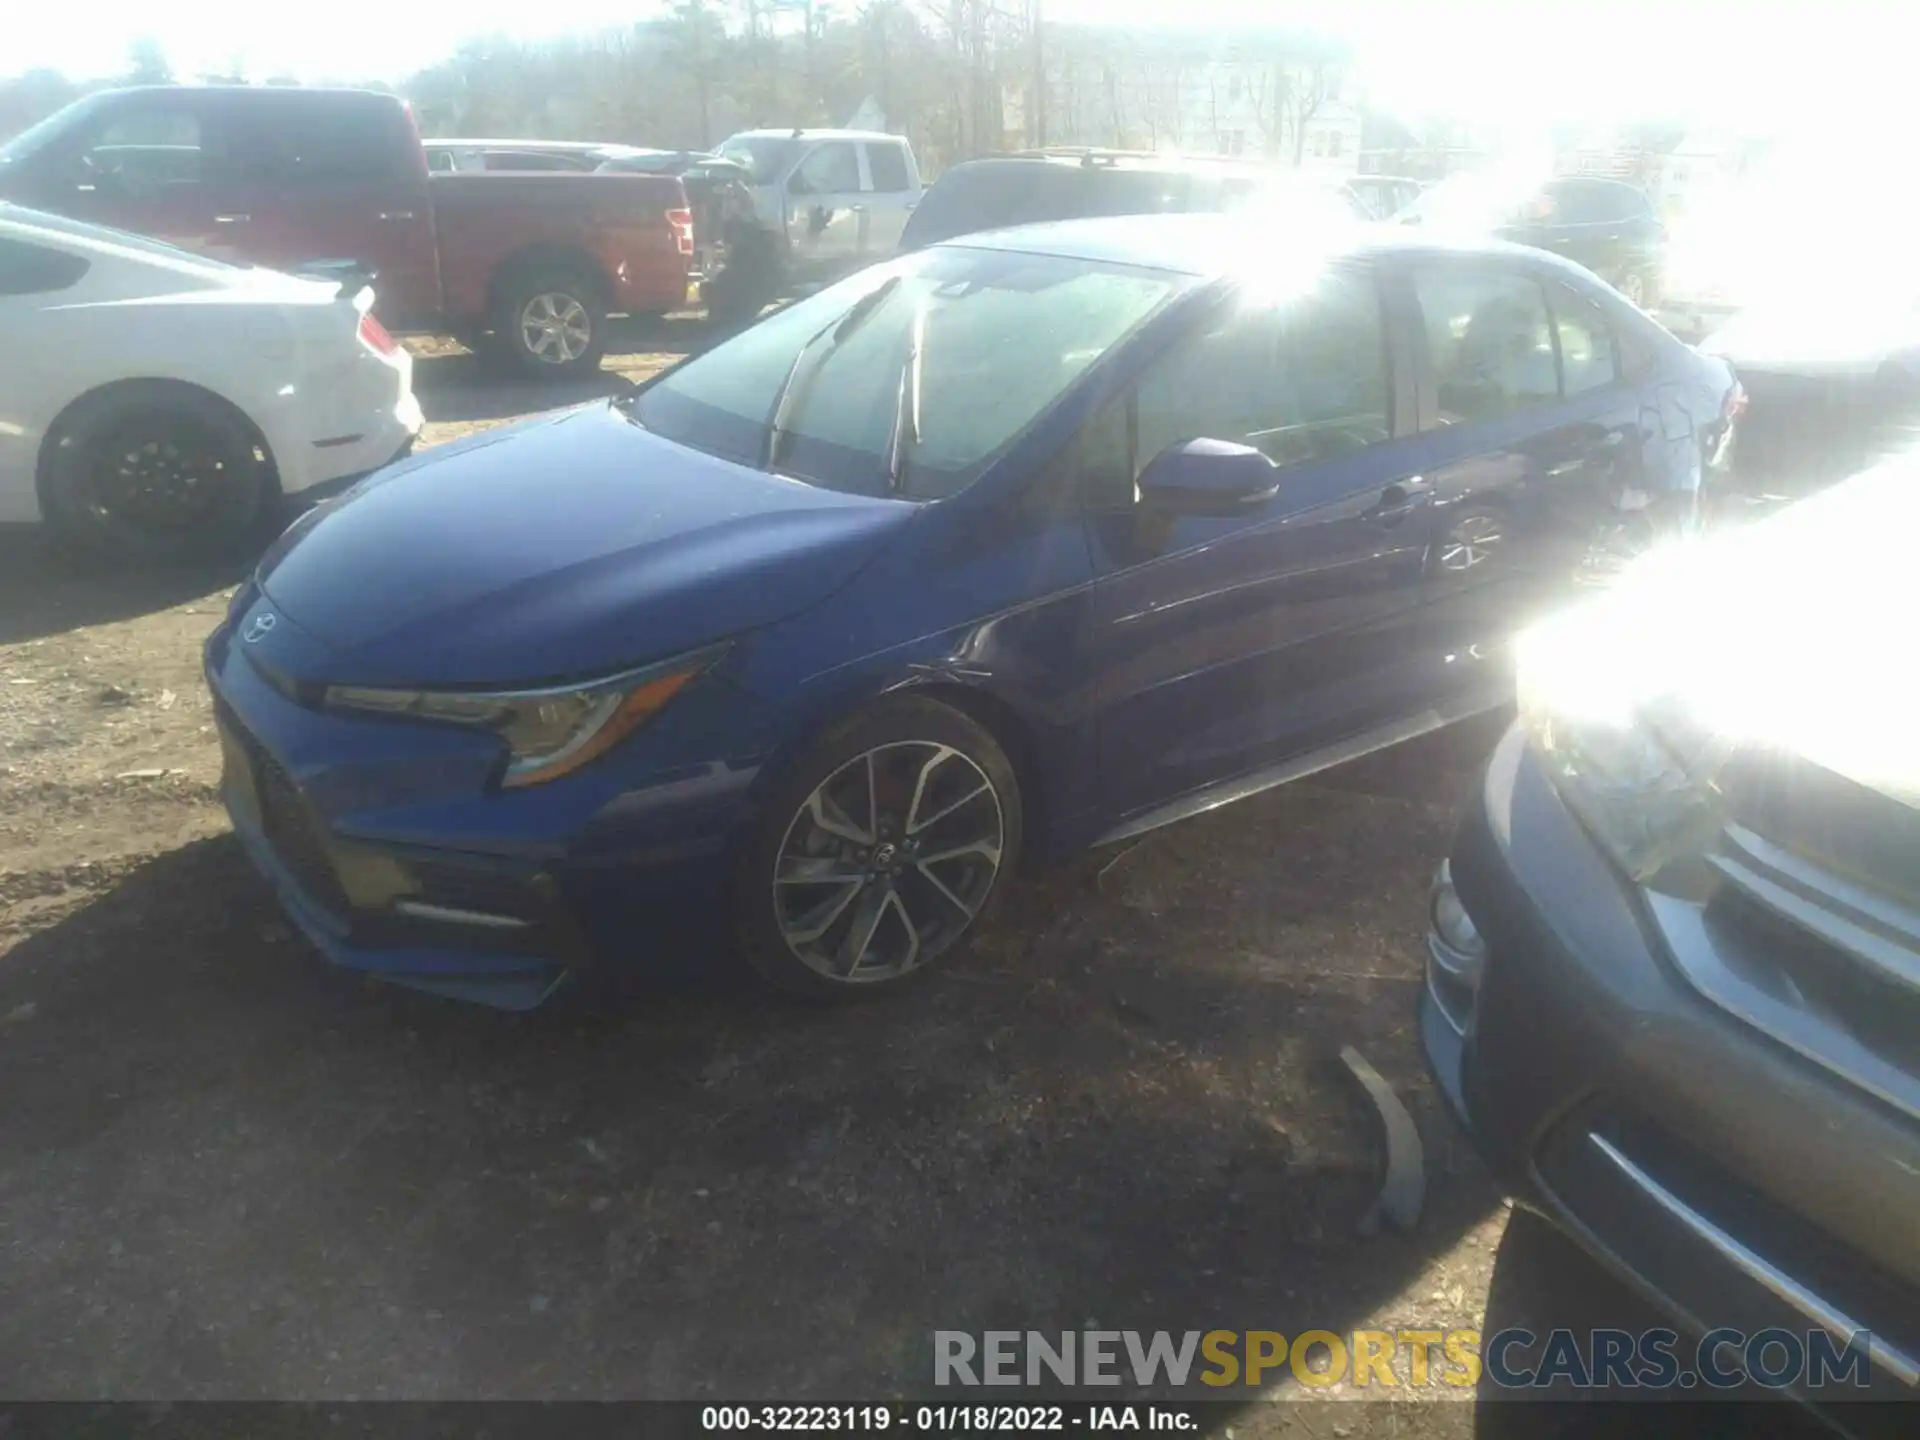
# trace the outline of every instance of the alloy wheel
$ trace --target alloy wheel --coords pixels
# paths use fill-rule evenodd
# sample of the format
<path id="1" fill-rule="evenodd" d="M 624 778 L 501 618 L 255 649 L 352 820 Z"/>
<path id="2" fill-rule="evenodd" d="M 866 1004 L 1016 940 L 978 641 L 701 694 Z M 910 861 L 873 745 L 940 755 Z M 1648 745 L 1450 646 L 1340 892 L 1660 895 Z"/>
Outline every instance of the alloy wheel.
<path id="1" fill-rule="evenodd" d="M 572 363 L 586 353 L 592 338 L 592 320 L 580 301 L 568 294 L 551 292 L 534 296 L 522 307 L 519 318 L 519 329 L 522 346 L 529 355 L 542 362 L 556 365 Z"/>
<path id="2" fill-rule="evenodd" d="M 959 940 L 989 898 L 999 873 L 1006 836 L 1002 800 L 984 770 L 962 751 L 935 741 L 906 741 L 872 748 L 837 768 L 811 792 L 789 824 L 776 858 L 772 882 L 775 916 L 782 939 L 797 958 L 817 974 L 840 984 L 857 985 L 895 979 L 929 963 Z"/>
<path id="3" fill-rule="evenodd" d="M 138 534 L 161 535 L 184 533 L 200 526 L 228 497 L 236 480 L 223 447 L 182 427 L 135 425 L 109 437 L 102 446 L 87 488 L 87 508 L 95 523 Z"/>
<path id="4" fill-rule="evenodd" d="M 1488 515 L 1472 515 L 1464 518 L 1448 531 L 1441 543 L 1439 563 L 1442 570 L 1458 572 L 1476 567 L 1491 556 L 1502 539 L 1502 525 L 1496 517 Z"/>

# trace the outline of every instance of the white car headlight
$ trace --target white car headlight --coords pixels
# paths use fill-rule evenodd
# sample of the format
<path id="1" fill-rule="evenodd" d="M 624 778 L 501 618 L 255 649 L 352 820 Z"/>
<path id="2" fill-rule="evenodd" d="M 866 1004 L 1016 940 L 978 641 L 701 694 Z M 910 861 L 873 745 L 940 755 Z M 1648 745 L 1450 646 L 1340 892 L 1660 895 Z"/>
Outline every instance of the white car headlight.
<path id="1" fill-rule="evenodd" d="M 523 787 L 555 779 L 579 769 L 649 721 L 686 685 L 717 663 L 728 647 L 722 645 L 579 685 L 532 690 L 474 692 L 391 689 L 353 686 L 329 686 L 323 700 L 329 708 L 454 724 L 493 732 L 506 742 L 510 758 L 500 781 L 505 787 Z"/>

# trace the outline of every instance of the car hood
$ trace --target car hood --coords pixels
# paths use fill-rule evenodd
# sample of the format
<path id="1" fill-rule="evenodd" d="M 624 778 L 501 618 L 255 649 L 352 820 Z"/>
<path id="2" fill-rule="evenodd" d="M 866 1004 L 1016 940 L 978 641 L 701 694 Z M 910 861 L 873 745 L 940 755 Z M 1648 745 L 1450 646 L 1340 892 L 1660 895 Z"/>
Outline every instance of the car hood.
<path id="1" fill-rule="evenodd" d="M 1542 625 L 1522 640 L 1523 688 L 1556 670 L 1598 713 L 1665 713 L 1692 739 L 1715 735 L 1748 759 L 1783 758 L 1837 775 L 1906 809 L 1920 809 L 1920 693 L 1914 686 L 1905 629 L 1915 598 L 1910 538 L 1920 524 L 1920 459 L 1899 458 L 1762 520 L 1708 541 L 1654 555 L 1601 598 Z"/>
<path id="2" fill-rule="evenodd" d="M 453 685 L 539 682 L 585 676 L 661 658 L 797 615 L 847 583 L 919 510 L 909 502 L 843 494 L 768 475 L 689 450 L 645 432 L 612 403 L 601 403 L 467 438 L 387 469 L 294 525 L 263 561 L 258 577 L 267 602 L 313 643 L 294 679 L 366 684 Z"/>

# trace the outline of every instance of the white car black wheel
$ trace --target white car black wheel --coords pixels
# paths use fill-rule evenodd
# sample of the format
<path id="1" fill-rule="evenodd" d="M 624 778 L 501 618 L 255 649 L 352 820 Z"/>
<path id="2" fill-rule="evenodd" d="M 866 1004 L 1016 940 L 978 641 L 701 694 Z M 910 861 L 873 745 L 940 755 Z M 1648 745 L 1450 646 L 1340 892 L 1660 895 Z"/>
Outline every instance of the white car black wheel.
<path id="1" fill-rule="evenodd" d="M 253 532 L 271 488 L 271 469 L 267 456 L 243 419 L 222 402 L 203 392 L 162 382 L 141 382 L 104 391 L 72 408 L 56 425 L 41 460 L 41 495 L 46 516 L 58 536 L 77 549 L 98 555 L 147 561 L 187 558 L 233 549 Z"/>

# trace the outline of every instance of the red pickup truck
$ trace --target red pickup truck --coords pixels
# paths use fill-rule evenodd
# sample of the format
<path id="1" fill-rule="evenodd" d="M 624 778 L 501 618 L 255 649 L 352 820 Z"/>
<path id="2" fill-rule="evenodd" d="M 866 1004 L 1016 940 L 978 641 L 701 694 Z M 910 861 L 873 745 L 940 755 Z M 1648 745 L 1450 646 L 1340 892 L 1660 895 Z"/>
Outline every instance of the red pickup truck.
<path id="1" fill-rule="evenodd" d="M 498 352 L 534 373 L 566 374 L 598 366 L 608 313 L 659 313 L 684 304 L 693 249 L 692 218 L 681 181 L 669 176 L 613 174 L 430 174 L 411 108 L 391 94 L 341 89 L 167 86 L 98 92 L 73 103 L 0 147 L 0 199 L 161 238 L 204 254 L 287 269 L 327 262 L 350 262 L 373 273 L 379 314 L 390 328 L 452 334 L 474 345 L 487 335 Z"/>

